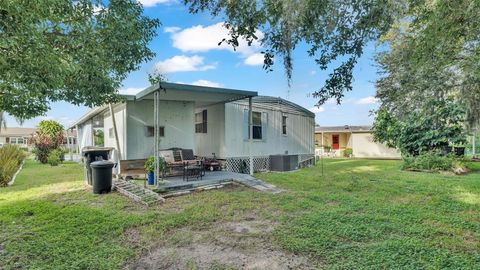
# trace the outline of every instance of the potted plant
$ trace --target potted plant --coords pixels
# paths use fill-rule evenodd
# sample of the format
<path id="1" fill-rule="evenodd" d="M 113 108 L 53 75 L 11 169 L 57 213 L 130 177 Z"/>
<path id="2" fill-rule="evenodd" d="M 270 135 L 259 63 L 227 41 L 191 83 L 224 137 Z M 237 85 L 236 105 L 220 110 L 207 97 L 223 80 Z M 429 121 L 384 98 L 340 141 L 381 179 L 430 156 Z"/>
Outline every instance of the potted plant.
<path id="1" fill-rule="evenodd" d="M 154 173 L 155 169 L 155 159 L 153 156 L 149 156 L 151 157 L 148 157 L 145 163 L 145 169 L 147 173 L 147 178 L 149 186 L 150 185 L 154 185 L 155 183 L 155 177 Z M 163 176 L 162 172 L 164 171 L 165 167 L 165 163 L 163 158 L 161 157 L 159 157 L 159 163 L 158 163 L 160 174 L 161 175 Z"/>

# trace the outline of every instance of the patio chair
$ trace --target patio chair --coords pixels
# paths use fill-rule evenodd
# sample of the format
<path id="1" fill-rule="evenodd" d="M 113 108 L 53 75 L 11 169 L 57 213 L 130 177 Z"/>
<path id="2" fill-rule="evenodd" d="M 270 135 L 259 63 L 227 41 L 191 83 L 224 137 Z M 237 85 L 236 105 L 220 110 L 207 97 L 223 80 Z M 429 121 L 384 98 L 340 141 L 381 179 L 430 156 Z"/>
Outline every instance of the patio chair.
<path id="1" fill-rule="evenodd" d="M 177 176 L 182 175 L 185 181 L 190 177 L 203 177 L 204 173 L 203 165 L 203 161 L 196 159 L 193 153 L 193 149 L 172 148 L 168 149 L 162 150 L 161 149 L 160 154 L 164 159 L 166 163 L 166 176 Z M 197 170 L 199 166 L 201 169 Z"/>

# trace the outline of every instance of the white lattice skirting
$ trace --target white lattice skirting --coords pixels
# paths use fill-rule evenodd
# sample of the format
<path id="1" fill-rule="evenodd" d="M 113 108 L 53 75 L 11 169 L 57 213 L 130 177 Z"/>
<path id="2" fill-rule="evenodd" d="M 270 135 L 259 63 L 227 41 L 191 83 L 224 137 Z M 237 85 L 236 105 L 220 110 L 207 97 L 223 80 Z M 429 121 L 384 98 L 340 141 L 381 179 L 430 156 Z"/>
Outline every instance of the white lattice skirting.
<path id="1" fill-rule="evenodd" d="M 236 157 L 234 158 L 227 158 L 225 161 L 225 169 L 228 171 L 249 174 L 250 172 L 250 162 L 249 157 Z M 253 162 L 254 172 L 269 171 L 270 167 L 270 156 L 253 156 Z"/>
<path id="2" fill-rule="evenodd" d="M 249 157 L 235 157 L 233 158 L 226 158 L 224 164 L 225 170 L 233 172 L 249 174 L 250 168 L 250 162 Z M 254 156 L 253 159 L 253 166 L 254 172 L 262 172 L 270 170 L 270 156 Z M 302 168 L 314 165 L 315 160 L 313 154 L 300 154 L 299 157 L 299 168 Z"/>

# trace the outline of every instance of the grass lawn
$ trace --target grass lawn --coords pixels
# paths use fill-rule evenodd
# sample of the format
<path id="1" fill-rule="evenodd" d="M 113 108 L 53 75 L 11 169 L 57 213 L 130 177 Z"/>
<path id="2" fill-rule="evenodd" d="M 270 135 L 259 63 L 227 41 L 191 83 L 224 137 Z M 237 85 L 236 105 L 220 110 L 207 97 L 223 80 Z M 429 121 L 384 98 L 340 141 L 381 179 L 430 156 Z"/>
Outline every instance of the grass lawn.
<path id="1" fill-rule="evenodd" d="M 209 191 L 171 199 L 162 205 L 146 208 L 116 193 L 98 196 L 92 194 L 84 188 L 82 167 L 76 163 L 52 167 L 28 161 L 12 187 L 0 188 L 0 269 L 113 269 L 128 266 L 159 245 L 187 246 L 210 239 L 195 239 L 196 232 L 211 230 L 225 224 L 239 222 L 247 218 L 261 220 L 264 227 L 273 227 L 267 232 L 247 235 L 224 233 L 221 237 L 239 243 L 248 238 L 246 249 L 255 247 L 254 243 L 260 241 L 271 243 L 272 247 L 294 256 L 305 256 L 310 264 L 326 269 L 420 269 L 480 269 L 480 166 L 476 164 L 473 172 L 464 176 L 407 172 L 399 171 L 399 161 L 385 161 L 336 159 L 325 160 L 323 177 L 319 166 L 291 173 L 263 173 L 257 177 L 285 189 L 284 193 L 274 195 L 257 192 L 244 188 Z M 236 266 L 214 263 L 211 267 L 216 269 L 231 268 Z M 196 270 L 195 260 L 187 265 Z"/>

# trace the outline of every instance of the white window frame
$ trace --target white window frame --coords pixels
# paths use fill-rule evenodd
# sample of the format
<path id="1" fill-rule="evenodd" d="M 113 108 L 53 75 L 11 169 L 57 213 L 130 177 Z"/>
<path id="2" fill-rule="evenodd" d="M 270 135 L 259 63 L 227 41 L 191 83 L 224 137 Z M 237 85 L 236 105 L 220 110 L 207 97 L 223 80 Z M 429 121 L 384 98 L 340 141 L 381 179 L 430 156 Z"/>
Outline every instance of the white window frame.
<path id="1" fill-rule="evenodd" d="M 204 134 L 208 133 L 208 111 L 205 109 L 201 111 L 196 113 L 195 114 L 195 133 L 198 134 Z"/>

